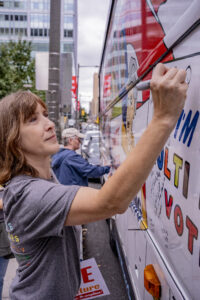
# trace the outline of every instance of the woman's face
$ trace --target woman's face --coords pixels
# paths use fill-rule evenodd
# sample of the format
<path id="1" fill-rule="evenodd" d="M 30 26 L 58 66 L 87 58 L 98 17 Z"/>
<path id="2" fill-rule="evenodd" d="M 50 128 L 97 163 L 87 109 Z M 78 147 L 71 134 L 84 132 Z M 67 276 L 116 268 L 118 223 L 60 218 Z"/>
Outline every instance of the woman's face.
<path id="1" fill-rule="evenodd" d="M 55 130 L 55 126 L 53 122 L 49 120 L 47 111 L 39 104 L 37 104 L 36 110 L 34 114 L 24 123 L 20 123 L 20 134 L 21 148 L 25 155 L 26 159 L 38 159 L 48 157 L 55 153 L 59 150 L 59 145 L 57 141 Z"/>

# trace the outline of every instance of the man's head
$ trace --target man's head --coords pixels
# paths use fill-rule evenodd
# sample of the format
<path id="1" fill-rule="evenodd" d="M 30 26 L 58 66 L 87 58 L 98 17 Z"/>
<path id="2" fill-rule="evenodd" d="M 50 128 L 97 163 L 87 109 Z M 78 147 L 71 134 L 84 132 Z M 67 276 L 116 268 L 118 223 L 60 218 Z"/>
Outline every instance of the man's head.
<path id="1" fill-rule="evenodd" d="M 84 134 L 80 133 L 76 128 L 66 128 L 68 129 L 64 129 L 62 133 L 63 145 L 72 150 L 78 150 L 80 146 L 81 139 L 84 138 Z"/>

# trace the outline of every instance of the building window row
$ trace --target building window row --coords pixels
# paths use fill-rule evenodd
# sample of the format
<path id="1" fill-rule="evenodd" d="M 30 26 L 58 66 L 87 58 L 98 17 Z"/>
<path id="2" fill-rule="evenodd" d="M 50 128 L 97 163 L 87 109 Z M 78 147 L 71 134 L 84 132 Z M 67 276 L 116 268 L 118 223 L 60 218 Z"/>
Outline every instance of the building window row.
<path id="1" fill-rule="evenodd" d="M 5 21 L 27 21 L 27 15 L 16 15 L 18 14 L 10 15 L 7 14 L 3 15 L 5 14 L 0 14 L 0 20 Z"/>
<path id="2" fill-rule="evenodd" d="M 69 29 L 73 29 L 73 16 L 71 15 L 64 15 L 64 28 Z"/>
<path id="3" fill-rule="evenodd" d="M 63 52 L 73 52 L 74 51 L 74 47 L 73 43 L 64 43 L 63 46 Z"/>
<path id="4" fill-rule="evenodd" d="M 26 9 L 27 1 L 25 0 L 21 1 L 17 0 L 19 1 L 12 1 L 7 0 L 3 1 L 0 1 L 0 7 L 11 8 L 16 9 L 14 8 L 19 9 Z"/>
<path id="5" fill-rule="evenodd" d="M 22 36 L 27 36 L 27 28 L 0 28 L 0 35 L 7 35 Z"/>
<path id="6" fill-rule="evenodd" d="M 20 34 L 21 35 L 27 36 L 27 28 L 9 28 L 4 27 L 6 28 L 0 28 L 0 35 L 5 35 L 7 34 L 16 35 Z M 49 29 L 47 28 L 31 28 L 30 31 L 30 36 L 35 37 L 48 37 L 49 35 Z M 67 38 L 73 38 L 73 30 L 64 30 L 64 37 Z"/>
<path id="7" fill-rule="evenodd" d="M 65 12 L 72 11 L 73 11 L 73 4 L 69 3 L 71 4 L 64 4 L 64 10 Z"/>
<path id="8" fill-rule="evenodd" d="M 67 12 L 75 10 L 74 9 L 74 1 L 72 0 L 64 0 L 64 11 Z"/>
<path id="9" fill-rule="evenodd" d="M 31 14 L 30 17 L 31 23 L 31 27 L 37 28 L 41 28 L 44 27 L 49 28 L 50 24 L 50 16 L 47 14 Z"/>
<path id="10" fill-rule="evenodd" d="M 40 10 L 38 11 L 44 10 L 49 11 L 50 9 L 50 0 L 32 0 L 31 3 L 31 10 Z"/>
<path id="11" fill-rule="evenodd" d="M 49 29 L 45 28 L 31 28 L 31 34 L 29 35 L 33 36 L 44 37 L 48 37 L 49 35 Z M 73 38 L 73 30 L 64 30 L 64 37 L 67 38 Z"/>
<path id="12" fill-rule="evenodd" d="M 49 50 L 49 46 L 47 42 L 45 43 L 33 43 L 32 46 L 32 51 L 48 51 Z"/>
<path id="13" fill-rule="evenodd" d="M 73 36 L 73 30 L 66 30 L 65 28 L 64 33 L 64 37 L 68 37 L 72 38 Z"/>
<path id="14" fill-rule="evenodd" d="M 45 28 L 31 28 L 31 36 L 45 37 L 49 36 L 49 29 Z"/>

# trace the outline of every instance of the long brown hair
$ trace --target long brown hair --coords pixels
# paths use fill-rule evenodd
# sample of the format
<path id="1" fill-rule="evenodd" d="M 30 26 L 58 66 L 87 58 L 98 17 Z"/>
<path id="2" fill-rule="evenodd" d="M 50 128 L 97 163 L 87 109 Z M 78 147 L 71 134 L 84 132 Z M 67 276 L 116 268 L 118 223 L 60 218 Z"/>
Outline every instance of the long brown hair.
<path id="1" fill-rule="evenodd" d="M 46 105 L 39 97 L 32 93 L 28 91 L 20 91 L 15 93 L 14 93 L 7 96 L 0 101 L 0 184 L 4 184 L 16 175 L 23 174 L 34 176 L 34 177 L 38 175 L 37 171 L 33 167 L 28 164 L 26 160 L 23 152 L 20 146 L 20 123 L 26 122 L 34 113 L 38 104 L 42 105 L 46 110 Z"/>

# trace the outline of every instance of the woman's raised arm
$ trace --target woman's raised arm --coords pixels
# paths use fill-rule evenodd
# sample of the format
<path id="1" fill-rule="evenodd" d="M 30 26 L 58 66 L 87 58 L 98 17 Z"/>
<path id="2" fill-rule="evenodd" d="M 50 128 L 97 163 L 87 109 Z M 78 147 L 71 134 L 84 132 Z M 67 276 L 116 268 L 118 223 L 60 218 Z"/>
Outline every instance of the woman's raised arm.
<path id="1" fill-rule="evenodd" d="M 137 193 L 145 181 L 168 138 L 176 123 L 184 105 L 188 86 L 185 82 L 186 72 L 175 68 L 168 69 L 164 64 L 158 64 L 154 70 L 151 82 L 151 90 L 153 98 L 154 108 L 154 112 L 152 120 L 137 144 L 114 174 L 104 185 L 100 190 L 96 190 L 89 188 L 80 188 L 74 200 L 73 200 L 69 214 L 66 220 L 66 225 L 72 225 L 83 224 L 110 217 L 115 214 L 122 213 L 127 209 L 130 202 Z"/>

